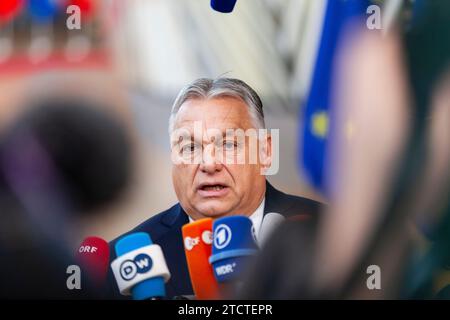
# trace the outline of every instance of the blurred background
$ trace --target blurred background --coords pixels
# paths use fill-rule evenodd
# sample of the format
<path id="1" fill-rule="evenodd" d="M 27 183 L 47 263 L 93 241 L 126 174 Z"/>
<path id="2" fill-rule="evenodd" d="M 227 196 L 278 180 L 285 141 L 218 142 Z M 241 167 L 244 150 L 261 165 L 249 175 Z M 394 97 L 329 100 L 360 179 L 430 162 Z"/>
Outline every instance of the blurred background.
<path id="1" fill-rule="evenodd" d="M 111 214 L 107 221 L 102 217 L 90 223 L 84 234 L 92 234 L 111 239 L 173 204 L 177 201 L 171 185 L 171 170 L 167 124 L 171 106 L 179 90 L 188 83 L 199 77 L 218 77 L 222 75 L 242 79 L 255 89 L 261 97 L 264 105 L 268 128 L 280 128 L 280 169 L 278 174 L 268 178 L 272 183 L 285 192 L 322 200 L 322 196 L 312 188 L 297 165 L 299 123 L 298 118 L 300 106 L 309 88 L 326 1 L 252 0 L 238 2 L 235 13 L 228 15 L 211 10 L 208 0 L 192 1 L 160 0 L 102 1 L 2 1 L 0 8 L 4 13 L 0 38 L 0 122 L 3 127 L 20 112 L 26 98 L 32 96 L 43 96 L 63 91 L 78 92 L 96 99 L 105 100 L 111 112 L 116 112 L 132 133 L 137 146 L 136 169 L 127 198 L 107 209 Z M 68 30 L 66 23 L 70 15 L 65 10 L 69 4 L 78 4 L 83 9 L 81 30 Z M 11 6 L 9 14 L 7 2 Z"/>

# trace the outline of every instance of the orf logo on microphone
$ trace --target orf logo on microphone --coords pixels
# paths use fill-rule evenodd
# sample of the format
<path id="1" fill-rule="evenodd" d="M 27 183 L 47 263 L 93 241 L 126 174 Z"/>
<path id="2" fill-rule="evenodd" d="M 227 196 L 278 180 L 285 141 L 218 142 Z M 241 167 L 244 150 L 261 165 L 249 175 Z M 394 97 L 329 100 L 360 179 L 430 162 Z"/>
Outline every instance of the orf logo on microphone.
<path id="1" fill-rule="evenodd" d="M 149 271 L 152 267 L 153 263 L 151 257 L 146 254 L 139 254 L 132 260 L 127 260 L 123 262 L 120 267 L 120 274 L 123 279 L 127 281 L 131 280 L 139 273 L 145 273 Z"/>
<path id="2" fill-rule="evenodd" d="M 225 224 L 221 224 L 215 229 L 214 238 L 214 246 L 218 249 L 222 249 L 226 247 L 230 242 L 232 237 L 232 233 L 230 228 L 226 225 Z"/>

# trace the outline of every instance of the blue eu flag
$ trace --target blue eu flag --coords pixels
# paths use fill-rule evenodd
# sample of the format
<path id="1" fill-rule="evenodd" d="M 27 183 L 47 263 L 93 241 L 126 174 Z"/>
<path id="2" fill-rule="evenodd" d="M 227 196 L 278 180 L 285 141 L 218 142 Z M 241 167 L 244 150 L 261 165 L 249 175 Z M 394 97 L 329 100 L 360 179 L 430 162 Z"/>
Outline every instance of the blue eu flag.
<path id="1" fill-rule="evenodd" d="M 315 188 L 326 193 L 324 182 L 324 162 L 328 139 L 330 124 L 329 114 L 333 107 L 333 100 L 331 102 L 333 70 L 334 60 L 339 43 L 342 39 L 341 35 L 347 23 L 357 17 L 365 18 L 366 11 L 370 4 L 369 0 L 328 0 L 327 3 L 321 37 L 312 78 L 311 86 L 304 110 L 303 119 L 304 123 L 303 130 L 300 134 L 303 138 L 303 149 L 300 161 L 300 166 L 305 172 L 307 177 Z"/>

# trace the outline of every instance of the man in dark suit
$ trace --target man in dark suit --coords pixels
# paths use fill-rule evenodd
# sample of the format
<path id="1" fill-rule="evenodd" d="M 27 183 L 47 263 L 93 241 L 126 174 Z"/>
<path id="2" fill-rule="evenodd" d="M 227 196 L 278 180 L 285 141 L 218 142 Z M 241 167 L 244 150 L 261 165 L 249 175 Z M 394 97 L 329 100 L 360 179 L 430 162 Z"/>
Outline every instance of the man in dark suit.
<path id="1" fill-rule="evenodd" d="M 199 79 L 184 88 L 175 100 L 169 122 L 169 130 L 171 141 L 173 167 L 172 174 L 173 184 L 179 203 L 139 225 L 129 233 L 146 232 L 151 236 L 153 242 L 161 246 L 172 278 L 166 285 L 167 298 L 182 295 L 192 295 L 193 291 L 190 280 L 182 240 L 181 227 L 185 224 L 198 219 L 209 217 L 214 219 L 226 216 L 239 215 L 246 215 L 252 220 L 257 240 L 266 213 L 276 213 L 284 217 L 297 215 L 315 216 L 320 208 L 320 204 L 312 200 L 285 194 L 272 187 L 265 179 L 273 163 L 272 144 L 271 136 L 265 130 L 264 116 L 261 101 L 255 91 L 242 81 L 228 78 L 213 79 Z M 111 242 L 111 259 L 115 260 L 114 247 L 117 239 Z M 117 286 L 113 283 L 114 291 L 118 293 Z"/>

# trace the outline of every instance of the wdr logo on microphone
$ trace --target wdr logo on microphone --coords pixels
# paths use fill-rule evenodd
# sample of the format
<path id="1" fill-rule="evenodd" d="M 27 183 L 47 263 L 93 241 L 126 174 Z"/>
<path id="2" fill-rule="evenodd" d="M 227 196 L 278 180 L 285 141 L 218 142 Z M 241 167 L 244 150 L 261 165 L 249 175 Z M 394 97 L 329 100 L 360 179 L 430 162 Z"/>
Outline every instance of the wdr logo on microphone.
<path id="1" fill-rule="evenodd" d="M 122 278 L 127 281 L 132 280 L 138 273 L 140 274 L 148 272 L 153 267 L 153 262 L 151 258 L 146 254 L 139 254 L 132 260 L 127 260 L 123 262 L 120 266 L 120 274 Z"/>
<path id="2" fill-rule="evenodd" d="M 225 224 L 221 224 L 216 228 L 214 238 L 214 246 L 218 249 L 222 249 L 226 247 L 230 242 L 232 237 L 232 233 L 230 228 L 226 225 Z"/>
<path id="3" fill-rule="evenodd" d="M 228 264 L 220 266 L 215 268 L 218 276 L 222 276 L 227 274 L 234 273 L 234 270 L 236 266 L 236 263 L 231 263 L 233 264 Z"/>

